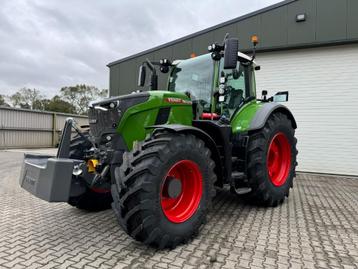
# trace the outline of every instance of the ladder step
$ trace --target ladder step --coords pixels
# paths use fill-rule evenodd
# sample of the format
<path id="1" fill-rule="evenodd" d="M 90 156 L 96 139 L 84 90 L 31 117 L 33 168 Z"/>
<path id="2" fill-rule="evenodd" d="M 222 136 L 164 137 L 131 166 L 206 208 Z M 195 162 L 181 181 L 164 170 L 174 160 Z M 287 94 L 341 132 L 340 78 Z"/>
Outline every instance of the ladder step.
<path id="1" fill-rule="evenodd" d="M 232 178 L 238 179 L 236 178 L 241 178 L 245 177 L 245 173 L 241 172 L 240 172 L 234 171 L 236 172 L 232 172 Z"/>
<path id="2" fill-rule="evenodd" d="M 248 187 L 244 187 L 240 188 L 234 188 L 234 189 L 236 193 L 236 194 L 240 195 L 245 194 L 251 192 L 252 189 Z"/>

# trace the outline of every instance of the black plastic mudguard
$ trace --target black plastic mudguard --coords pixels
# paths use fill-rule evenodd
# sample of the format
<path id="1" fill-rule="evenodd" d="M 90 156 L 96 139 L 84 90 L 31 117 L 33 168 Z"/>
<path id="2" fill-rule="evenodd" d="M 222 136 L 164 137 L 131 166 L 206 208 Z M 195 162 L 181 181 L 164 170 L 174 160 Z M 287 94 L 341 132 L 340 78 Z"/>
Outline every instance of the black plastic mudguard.
<path id="1" fill-rule="evenodd" d="M 146 127 L 147 129 L 151 129 L 151 128 L 155 129 L 154 132 L 161 130 L 167 130 L 180 133 L 189 133 L 194 135 L 203 140 L 208 148 L 209 148 L 212 154 L 211 158 L 212 157 L 216 165 L 215 170 L 217 174 L 218 180 L 218 182 L 223 183 L 226 178 L 225 179 L 225 174 L 223 170 L 224 165 L 220 157 L 220 154 L 217 147 L 216 143 L 212 137 L 208 134 L 202 130 L 196 127 L 178 124 L 165 124 L 163 125 L 154 125 Z"/>
<path id="2" fill-rule="evenodd" d="M 250 124 L 249 131 L 257 130 L 263 128 L 267 120 L 272 113 L 277 112 L 281 112 L 287 115 L 290 120 L 291 120 L 293 128 L 295 129 L 297 128 L 297 124 L 295 119 L 293 115 L 289 109 L 285 106 L 281 104 L 273 102 L 269 102 L 271 103 L 265 103 L 257 112 Z"/>

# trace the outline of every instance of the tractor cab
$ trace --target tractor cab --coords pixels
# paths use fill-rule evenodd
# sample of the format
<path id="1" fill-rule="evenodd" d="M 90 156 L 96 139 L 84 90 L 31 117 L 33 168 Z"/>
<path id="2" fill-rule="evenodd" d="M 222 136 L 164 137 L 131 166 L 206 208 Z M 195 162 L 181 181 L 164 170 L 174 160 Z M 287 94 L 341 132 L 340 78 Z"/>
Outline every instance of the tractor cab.
<path id="1" fill-rule="evenodd" d="M 240 108 L 247 103 L 256 99 L 256 88 L 254 71 L 258 68 L 254 62 L 255 56 L 255 50 L 257 43 L 257 37 L 253 38 L 253 56 L 251 57 L 238 51 L 238 39 L 234 38 L 230 38 L 226 35 L 222 44 L 215 43 L 207 47 L 210 53 L 184 60 L 176 60 L 172 62 L 167 59 L 163 59 L 158 62 L 152 62 L 147 59 L 140 67 L 138 86 L 144 86 L 145 82 L 145 70 L 146 66 L 152 71 L 150 86 L 151 90 L 157 90 L 158 85 L 155 65 L 159 65 L 161 73 L 166 73 L 170 72 L 167 88 L 168 92 L 176 92 L 183 93 L 193 102 L 193 109 L 194 119 L 213 120 L 225 118 L 228 123 Z"/>
<path id="2" fill-rule="evenodd" d="M 248 64 L 251 59 L 250 57 L 239 52 L 241 61 L 237 65 L 235 69 L 224 69 L 224 61 L 223 57 L 220 61 L 213 61 L 211 55 L 207 54 L 181 61 L 175 61 L 168 81 L 168 91 L 181 92 L 186 94 L 193 101 L 194 111 L 194 118 L 199 119 L 218 119 L 221 115 L 229 119 L 234 115 L 237 110 L 249 101 L 255 99 L 256 93 L 254 69 L 256 63 Z"/>

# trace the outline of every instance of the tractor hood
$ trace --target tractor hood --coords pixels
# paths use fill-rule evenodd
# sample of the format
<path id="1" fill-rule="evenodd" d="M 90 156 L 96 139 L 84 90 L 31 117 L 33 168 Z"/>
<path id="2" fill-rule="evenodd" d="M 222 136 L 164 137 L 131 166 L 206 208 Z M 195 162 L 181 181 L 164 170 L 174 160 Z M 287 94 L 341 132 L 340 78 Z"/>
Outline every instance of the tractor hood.
<path id="1" fill-rule="evenodd" d="M 112 136 L 116 133 L 122 136 L 129 150 L 132 146 L 134 140 L 143 140 L 148 131 L 146 127 L 157 124 L 159 122 L 165 123 L 173 121 L 183 124 L 190 125 L 193 117 L 192 112 L 192 101 L 183 93 L 164 91 L 149 91 L 147 92 L 139 92 L 121 96 L 109 98 L 96 102 L 91 103 L 88 114 L 91 134 L 95 139 L 96 144 L 103 144 L 118 136 Z"/>
<path id="2" fill-rule="evenodd" d="M 149 97 L 149 93 L 147 92 L 139 92 L 137 93 L 135 92 L 130 94 L 119 96 L 114 97 L 106 98 L 100 101 L 91 102 L 89 106 L 91 108 L 99 107 L 108 108 L 113 108 L 119 105 L 119 103 L 132 103 L 134 100 L 134 103 L 140 103 L 146 101 Z M 137 101 L 142 100 L 139 102 Z"/>
<path id="3" fill-rule="evenodd" d="M 98 143 L 103 140 L 103 138 L 106 134 L 113 133 L 116 129 L 122 117 L 129 108 L 134 106 L 138 104 L 146 102 L 150 96 L 148 92 L 143 92 L 139 93 L 134 93 L 117 97 L 107 98 L 103 100 L 96 102 L 91 103 L 88 114 L 91 133 L 95 138 L 96 142 Z"/>

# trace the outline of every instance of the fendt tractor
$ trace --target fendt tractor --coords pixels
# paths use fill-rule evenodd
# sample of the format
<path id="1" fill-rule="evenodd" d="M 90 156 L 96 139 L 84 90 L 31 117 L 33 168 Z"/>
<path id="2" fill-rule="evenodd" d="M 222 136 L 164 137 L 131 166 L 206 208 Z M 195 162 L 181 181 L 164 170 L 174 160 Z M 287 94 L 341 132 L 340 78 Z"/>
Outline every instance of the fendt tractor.
<path id="1" fill-rule="evenodd" d="M 208 54 L 183 60 L 162 59 L 158 62 L 151 62 L 148 58 L 139 68 L 138 87 L 151 87 L 146 91 L 142 88 L 130 94 L 92 102 L 89 106 L 89 126 L 79 126 L 71 117 L 66 120 L 56 157 L 25 154 L 20 181 L 20 185 L 35 196 L 50 202 L 66 202 L 75 207 L 89 211 L 97 211 L 112 208 L 123 230 L 137 240 L 157 248 L 172 248 L 193 238 L 199 231 L 200 226 L 204 223 L 217 189 L 224 188 L 238 195 L 248 202 L 261 206 L 277 206 L 283 202 L 293 184 L 297 156 L 295 132 L 297 126 L 293 115 L 281 102 L 288 101 L 288 92 L 279 92 L 269 98 L 264 90 L 261 99 L 256 98 L 255 70 L 261 69 L 254 60 L 258 37 L 252 37 L 253 47 L 251 57 L 239 52 L 239 40 L 226 35 L 223 42 L 210 45 Z M 158 90 L 158 70 L 169 75 L 166 90 Z M 150 81 L 146 83 L 147 76 Z"/>

